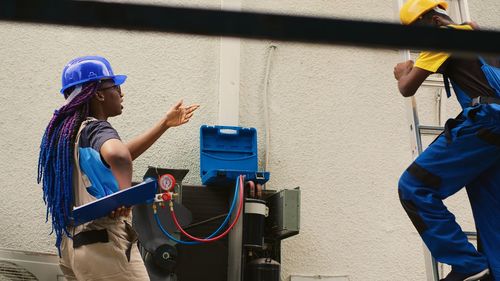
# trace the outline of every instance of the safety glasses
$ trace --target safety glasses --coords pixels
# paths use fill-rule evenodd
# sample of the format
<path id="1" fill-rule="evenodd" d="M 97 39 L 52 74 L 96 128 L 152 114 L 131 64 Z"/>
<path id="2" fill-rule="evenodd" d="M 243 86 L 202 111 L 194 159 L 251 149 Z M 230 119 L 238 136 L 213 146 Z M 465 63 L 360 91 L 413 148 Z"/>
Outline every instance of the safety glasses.
<path id="1" fill-rule="evenodd" d="M 120 85 L 113 85 L 108 87 L 102 88 L 97 89 L 100 91 L 105 91 L 110 89 L 114 89 L 112 90 L 116 91 L 121 94 L 121 89 Z"/>

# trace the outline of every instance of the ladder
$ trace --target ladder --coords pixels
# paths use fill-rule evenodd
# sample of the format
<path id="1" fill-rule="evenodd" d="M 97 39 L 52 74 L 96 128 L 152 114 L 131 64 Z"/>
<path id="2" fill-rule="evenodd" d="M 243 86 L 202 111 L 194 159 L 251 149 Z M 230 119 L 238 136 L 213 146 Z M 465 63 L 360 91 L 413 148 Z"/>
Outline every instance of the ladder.
<path id="1" fill-rule="evenodd" d="M 411 137 L 411 141 L 410 141 L 413 159 L 415 159 L 424 151 L 422 137 L 424 135 L 438 136 L 445 129 L 441 126 L 436 126 L 420 124 L 416 97 L 414 96 L 406 99 L 406 106 L 407 118 Z M 423 243 L 424 260 L 426 271 L 426 281 L 437 281 L 443 276 L 443 265 L 438 263 L 432 256 L 427 247 Z M 467 0 L 447 0 L 449 3 L 450 16 L 459 22 L 470 21 L 470 17 Z M 434 76 L 430 76 L 421 86 L 433 87 L 437 87 L 439 90 L 436 101 L 438 104 L 438 108 L 440 109 L 440 101 L 443 96 L 444 86 L 442 79 L 438 79 Z M 403 60 L 407 60 L 411 59 L 411 55 L 410 50 L 404 50 L 402 53 Z M 473 232 L 464 232 L 470 240 L 477 240 L 477 233 Z M 398 0 L 398 16 L 399 14 L 399 10 L 405 1 L 405 0 Z M 439 109 L 438 118 L 438 124 L 441 124 L 440 111 Z"/>

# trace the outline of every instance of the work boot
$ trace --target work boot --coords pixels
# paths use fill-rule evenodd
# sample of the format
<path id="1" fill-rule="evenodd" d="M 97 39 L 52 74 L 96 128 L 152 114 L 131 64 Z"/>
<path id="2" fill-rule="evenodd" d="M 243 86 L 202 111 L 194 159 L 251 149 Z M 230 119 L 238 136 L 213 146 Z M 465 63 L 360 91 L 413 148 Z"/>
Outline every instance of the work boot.
<path id="1" fill-rule="evenodd" d="M 445 278 L 440 280 L 441 281 L 474 281 L 481 280 L 486 277 L 489 276 L 489 269 L 486 269 L 476 273 L 460 273 L 452 270 Z"/>

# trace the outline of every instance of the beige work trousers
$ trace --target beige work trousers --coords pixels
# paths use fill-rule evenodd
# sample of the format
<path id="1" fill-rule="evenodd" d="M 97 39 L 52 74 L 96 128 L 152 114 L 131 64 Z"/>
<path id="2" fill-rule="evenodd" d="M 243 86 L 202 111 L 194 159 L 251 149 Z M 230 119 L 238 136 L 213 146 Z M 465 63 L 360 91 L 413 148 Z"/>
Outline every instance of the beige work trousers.
<path id="1" fill-rule="evenodd" d="M 137 239 L 137 235 L 131 226 L 131 216 L 114 219 L 105 217 L 77 227 L 70 230 L 75 234 L 85 231 L 106 229 L 108 234 L 108 243 L 98 242 L 73 248 L 73 239 L 64 236 L 62 241 L 61 248 L 60 268 L 68 281 L 74 280 L 89 281 L 144 281 L 149 280 L 149 278 L 136 244 Z M 127 253 L 130 253 L 129 259 Z"/>

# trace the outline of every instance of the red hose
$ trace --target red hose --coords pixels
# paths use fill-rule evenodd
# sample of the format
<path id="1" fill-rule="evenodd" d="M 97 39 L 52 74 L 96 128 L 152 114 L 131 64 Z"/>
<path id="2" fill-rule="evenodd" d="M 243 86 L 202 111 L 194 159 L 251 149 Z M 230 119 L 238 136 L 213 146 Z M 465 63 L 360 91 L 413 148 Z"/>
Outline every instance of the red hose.
<path id="1" fill-rule="evenodd" d="M 187 237 L 195 241 L 202 242 L 212 242 L 220 239 L 227 235 L 235 225 L 239 218 L 242 210 L 244 198 L 244 188 L 243 183 L 244 179 L 243 176 L 240 176 L 239 185 L 240 186 L 239 191 L 239 203 L 236 217 L 232 223 L 224 232 L 217 236 L 212 238 L 207 239 L 199 238 L 193 236 L 186 232 L 179 223 L 174 212 L 173 207 L 170 208 L 171 214 L 171 215 L 176 226 L 181 233 Z"/>

